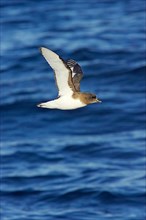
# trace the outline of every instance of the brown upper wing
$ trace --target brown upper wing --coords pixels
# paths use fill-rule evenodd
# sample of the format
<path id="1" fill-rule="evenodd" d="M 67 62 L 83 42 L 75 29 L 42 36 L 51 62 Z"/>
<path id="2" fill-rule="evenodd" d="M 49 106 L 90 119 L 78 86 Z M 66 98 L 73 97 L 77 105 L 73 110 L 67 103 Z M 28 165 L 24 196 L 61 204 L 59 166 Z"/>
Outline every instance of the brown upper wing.
<path id="1" fill-rule="evenodd" d="M 65 63 L 67 63 L 67 67 L 68 65 L 72 72 L 72 77 L 73 83 L 75 87 L 76 91 L 78 91 L 79 93 L 80 89 L 80 82 L 83 76 L 83 73 L 81 68 L 79 64 L 75 61 L 71 59 L 70 59 Z"/>

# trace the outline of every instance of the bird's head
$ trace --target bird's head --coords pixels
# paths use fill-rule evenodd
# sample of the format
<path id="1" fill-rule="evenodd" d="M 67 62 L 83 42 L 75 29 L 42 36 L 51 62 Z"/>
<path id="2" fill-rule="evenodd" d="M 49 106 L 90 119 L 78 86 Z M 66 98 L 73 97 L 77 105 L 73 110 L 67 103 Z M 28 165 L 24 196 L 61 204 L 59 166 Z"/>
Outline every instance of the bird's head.
<path id="1" fill-rule="evenodd" d="M 87 104 L 97 103 L 101 102 L 96 96 L 95 94 L 91 93 L 82 93 L 82 101 Z"/>
<path id="2" fill-rule="evenodd" d="M 101 102 L 96 96 L 95 94 L 89 93 L 88 95 L 87 93 L 87 98 L 90 103 L 94 103 Z"/>

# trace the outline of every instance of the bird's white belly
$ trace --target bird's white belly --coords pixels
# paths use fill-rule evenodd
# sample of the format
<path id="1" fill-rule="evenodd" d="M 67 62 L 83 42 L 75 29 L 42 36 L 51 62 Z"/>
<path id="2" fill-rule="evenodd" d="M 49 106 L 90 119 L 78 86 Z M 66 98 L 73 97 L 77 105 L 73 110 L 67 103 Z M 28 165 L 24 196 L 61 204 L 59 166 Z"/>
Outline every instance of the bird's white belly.
<path id="1" fill-rule="evenodd" d="M 71 96 L 62 96 L 59 98 L 54 100 L 39 104 L 38 106 L 43 108 L 56 109 L 66 110 L 70 110 L 83 107 L 87 105 L 83 103 L 78 99 L 71 98 L 73 97 Z"/>
<path id="2" fill-rule="evenodd" d="M 59 99 L 55 100 L 54 100 L 56 108 L 64 110 L 74 109 L 82 107 L 83 107 L 87 104 L 83 104 L 79 99 L 73 99 L 73 98 L 69 96 L 70 97 L 64 96 L 66 97 L 60 97 Z"/>

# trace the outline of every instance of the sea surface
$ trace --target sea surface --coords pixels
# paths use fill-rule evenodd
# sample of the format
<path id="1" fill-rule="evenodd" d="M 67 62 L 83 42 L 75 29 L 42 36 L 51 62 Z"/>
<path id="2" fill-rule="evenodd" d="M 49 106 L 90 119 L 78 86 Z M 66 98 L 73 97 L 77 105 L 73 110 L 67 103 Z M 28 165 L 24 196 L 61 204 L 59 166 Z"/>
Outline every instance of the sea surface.
<path id="1" fill-rule="evenodd" d="M 22 0 L 1 0 L 1 77 L 0 81 L 1 89 L 1 100 L 0 104 L 1 114 L 1 220 L 146 220 L 146 184 L 145 180 L 146 148 L 146 48 L 145 36 L 146 20 L 145 10 L 146 2 L 142 0 L 57 0 L 48 1 Z M 90 105 L 84 108 L 68 111 L 42 109 L 35 107 L 38 103 L 50 100 L 57 96 L 57 91 L 54 80 L 53 72 L 40 53 L 39 46 L 45 46 L 56 52 L 65 60 L 71 58 L 76 60 L 82 67 L 84 75 L 81 85 L 81 90 L 96 93 L 103 103 Z"/>

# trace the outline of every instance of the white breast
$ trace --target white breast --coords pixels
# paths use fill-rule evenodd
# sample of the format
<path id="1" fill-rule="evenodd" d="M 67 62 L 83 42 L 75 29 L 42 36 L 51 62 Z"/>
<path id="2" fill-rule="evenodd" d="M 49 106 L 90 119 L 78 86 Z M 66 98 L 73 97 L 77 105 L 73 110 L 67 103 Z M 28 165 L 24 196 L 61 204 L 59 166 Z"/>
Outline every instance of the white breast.
<path id="1" fill-rule="evenodd" d="M 87 104 L 83 104 L 79 99 L 75 99 L 70 96 L 61 96 L 63 97 L 58 98 L 60 99 L 54 100 L 56 105 L 56 108 L 64 110 L 71 109 L 69 110 L 79 108 L 82 107 L 83 107 Z"/>
<path id="2" fill-rule="evenodd" d="M 75 99 L 71 97 L 73 96 L 61 96 L 61 97 L 52 101 L 47 102 L 45 103 L 41 103 L 41 106 L 39 107 L 54 109 L 69 110 L 79 108 L 86 106 L 86 104 L 83 104 L 79 99 Z"/>

